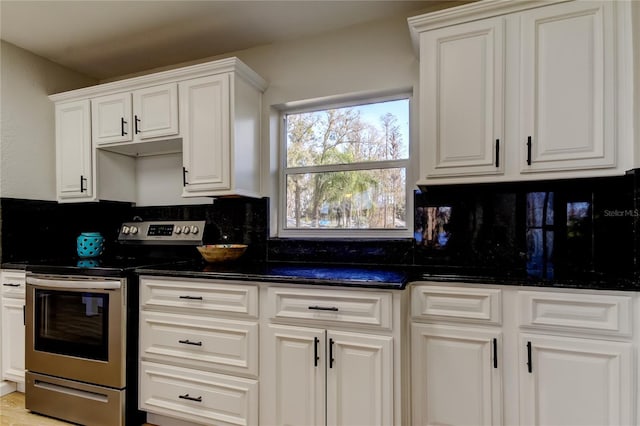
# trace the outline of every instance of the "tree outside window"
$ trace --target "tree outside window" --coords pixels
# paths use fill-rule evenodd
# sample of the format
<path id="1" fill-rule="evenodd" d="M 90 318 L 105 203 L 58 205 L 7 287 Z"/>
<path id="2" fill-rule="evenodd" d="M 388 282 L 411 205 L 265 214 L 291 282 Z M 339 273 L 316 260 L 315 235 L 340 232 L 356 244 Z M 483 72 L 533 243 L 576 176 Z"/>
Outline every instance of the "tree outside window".
<path id="1" fill-rule="evenodd" d="M 285 115 L 286 131 L 283 188 L 286 207 L 286 219 L 282 229 L 302 230 L 311 229 L 379 230 L 407 228 L 407 172 L 409 153 L 409 100 L 405 98 L 306 112 L 290 112 Z"/>

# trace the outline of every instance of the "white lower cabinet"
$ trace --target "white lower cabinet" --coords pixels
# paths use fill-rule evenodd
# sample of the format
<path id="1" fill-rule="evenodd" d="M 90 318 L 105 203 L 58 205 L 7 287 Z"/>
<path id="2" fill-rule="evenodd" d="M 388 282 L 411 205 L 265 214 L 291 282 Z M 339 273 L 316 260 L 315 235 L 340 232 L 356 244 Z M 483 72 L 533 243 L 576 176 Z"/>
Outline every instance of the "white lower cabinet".
<path id="1" fill-rule="evenodd" d="M 402 397 L 408 395 L 407 365 L 402 359 L 408 360 L 408 353 L 403 350 L 403 309 L 408 303 L 405 291 L 381 291 L 357 289 L 305 288 L 290 286 L 274 286 L 263 289 L 263 312 L 261 333 L 260 424 L 272 426 L 299 425 L 350 425 L 383 426 L 408 424 L 408 411 Z"/>
<path id="2" fill-rule="evenodd" d="M 19 391 L 24 391 L 25 369 L 25 329 L 24 318 L 25 296 L 25 271 L 4 270 L 0 272 L 1 292 L 1 353 L 2 357 L 0 363 L 3 383 L 0 389 L 15 390 L 16 386 Z M 5 386 L 4 381 L 8 381 L 12 383 Z"/>
<path id="3" fill-rule="evenodd" d="M 638 425 L 638 369 L 635 365 L 640 341 L 633 310 L 640 306 L 640 298 L 636 293 L 626 292 L 525 288 L 510 286 L 491 286 L 478 284 L 419 282 L 413 284 L 411 332 L 412 425 L 538 425 L 543 426 Z"/>
<path id="4" fill-rule="evenodd" d="M 393 376 L 394 372 L 392 358 L 393 338 L 389 336 L 377 336 L 360 333 L 352 333 L 328 330 L 326 334 L 328 355 L 326 359 L 327 367 L 327 425 L 393 425 Z"/>
<path id="5" fill-rule="evenodd" d="M 270 424 L 276 425 L 324 425 L 326 421 L 325 412 L 325 380 L 326 374 L 325 363 L 326 359 L 325 352 L 326 344 L 325 331 L 321 329 L 271 325 L 264 332 L 263 351 L 262 356 L 267 358 L 272 368 L 263 372 L 262 377 L 263 382 L 269 384 L 270 392 L 262 392 L 261 410 L 265 413 L 262 417 Z"/>
<path id="6" fill-rule="evenodd" d="M 258 363 L 259 357 L 257 307 L 258 290 L 256 285 L 243 282 L 144 276 L 140 279 L 140 375 L 139 408 L 148 413 L 148 421 L 159 426 L 188 425 L 258 425 L 259 396 Z"/>
<path id="7" fill-rule="evenodd" d="M 502 375 L 501 356 L 497 349 L 502 347 L 502 336 L 500 331 L 466 327 L 415 323 L 411 326 L 412 334 L 413 358 L 411 367 L 413 382 L 413 425 L 501 425 L 502 409 Z"/>
<path id="8" fill-rule="evenodd" d="M 344 332 L 314 328 L 270 325 L 266 331 L 263 355 L 274 368 L 263 373 L 262 379 L 272 391 L 264 393 L 262 398 L 265 414 L 263 424 L 278 425 L 393 425 L 393 388 L 392 337 Z"/>
<path id="9" fill-rule="evenodd" d="M 525 367 L 520 369 L 520 425 L 625 425 L 636 424 L 633 418 L 634 388 L 633 347 L 631 343 L 529 334 L 520 334 L 520 364 Z"/>

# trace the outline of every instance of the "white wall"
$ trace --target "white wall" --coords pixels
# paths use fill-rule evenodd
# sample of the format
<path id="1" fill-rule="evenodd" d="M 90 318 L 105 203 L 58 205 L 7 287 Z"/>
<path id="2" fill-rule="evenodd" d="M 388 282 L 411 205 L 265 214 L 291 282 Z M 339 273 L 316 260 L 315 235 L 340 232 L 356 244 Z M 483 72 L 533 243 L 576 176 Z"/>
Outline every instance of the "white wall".
<path id="1" fill-rule="evenodd" d="M 1 40 L 0 49 L 0 197 L 48 200 L 55 200 L 55 145 L 54 110 L 53 103 L 46 97 L 51 94 L 95 84 L 96 80 L 69 70 L 52 62 L 6 42 Z"/>

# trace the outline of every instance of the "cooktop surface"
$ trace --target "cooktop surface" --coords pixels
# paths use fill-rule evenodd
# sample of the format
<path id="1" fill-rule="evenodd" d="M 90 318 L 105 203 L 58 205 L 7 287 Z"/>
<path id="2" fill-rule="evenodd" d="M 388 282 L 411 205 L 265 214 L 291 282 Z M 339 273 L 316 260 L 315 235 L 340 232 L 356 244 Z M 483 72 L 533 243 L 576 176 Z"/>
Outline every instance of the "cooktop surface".
<path id="1" fill-rule="evenodd" d="M 25 268 L 27 272 L 43 274 L 72 274 L 89 275 L 120 276 L 133 271 L 137 268 L 159 265 L 174 264 L 178 264 L 186 260 L 175 258 L 130 257 L 126 256 L 100 256 L 102 257 L 88 258 L 75 257 L 64 259 L 47 259 L 39 261 L 33 261 L 28 263 Z"/>

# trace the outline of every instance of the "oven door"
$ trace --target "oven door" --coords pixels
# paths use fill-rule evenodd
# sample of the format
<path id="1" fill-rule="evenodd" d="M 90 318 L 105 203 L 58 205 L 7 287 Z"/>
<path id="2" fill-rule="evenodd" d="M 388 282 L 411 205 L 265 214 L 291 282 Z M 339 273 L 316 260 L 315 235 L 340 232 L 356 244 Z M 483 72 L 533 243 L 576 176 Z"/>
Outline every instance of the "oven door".
<path id="1" fill-rule="evenodd" d="M 34 275 L 27 275 L 26 312 L 26 334 L 25 363 L 27 371 L 116 388 L 125 388 L 126 314 L 125 279 L 118 280 L 75 277 Z"/>

